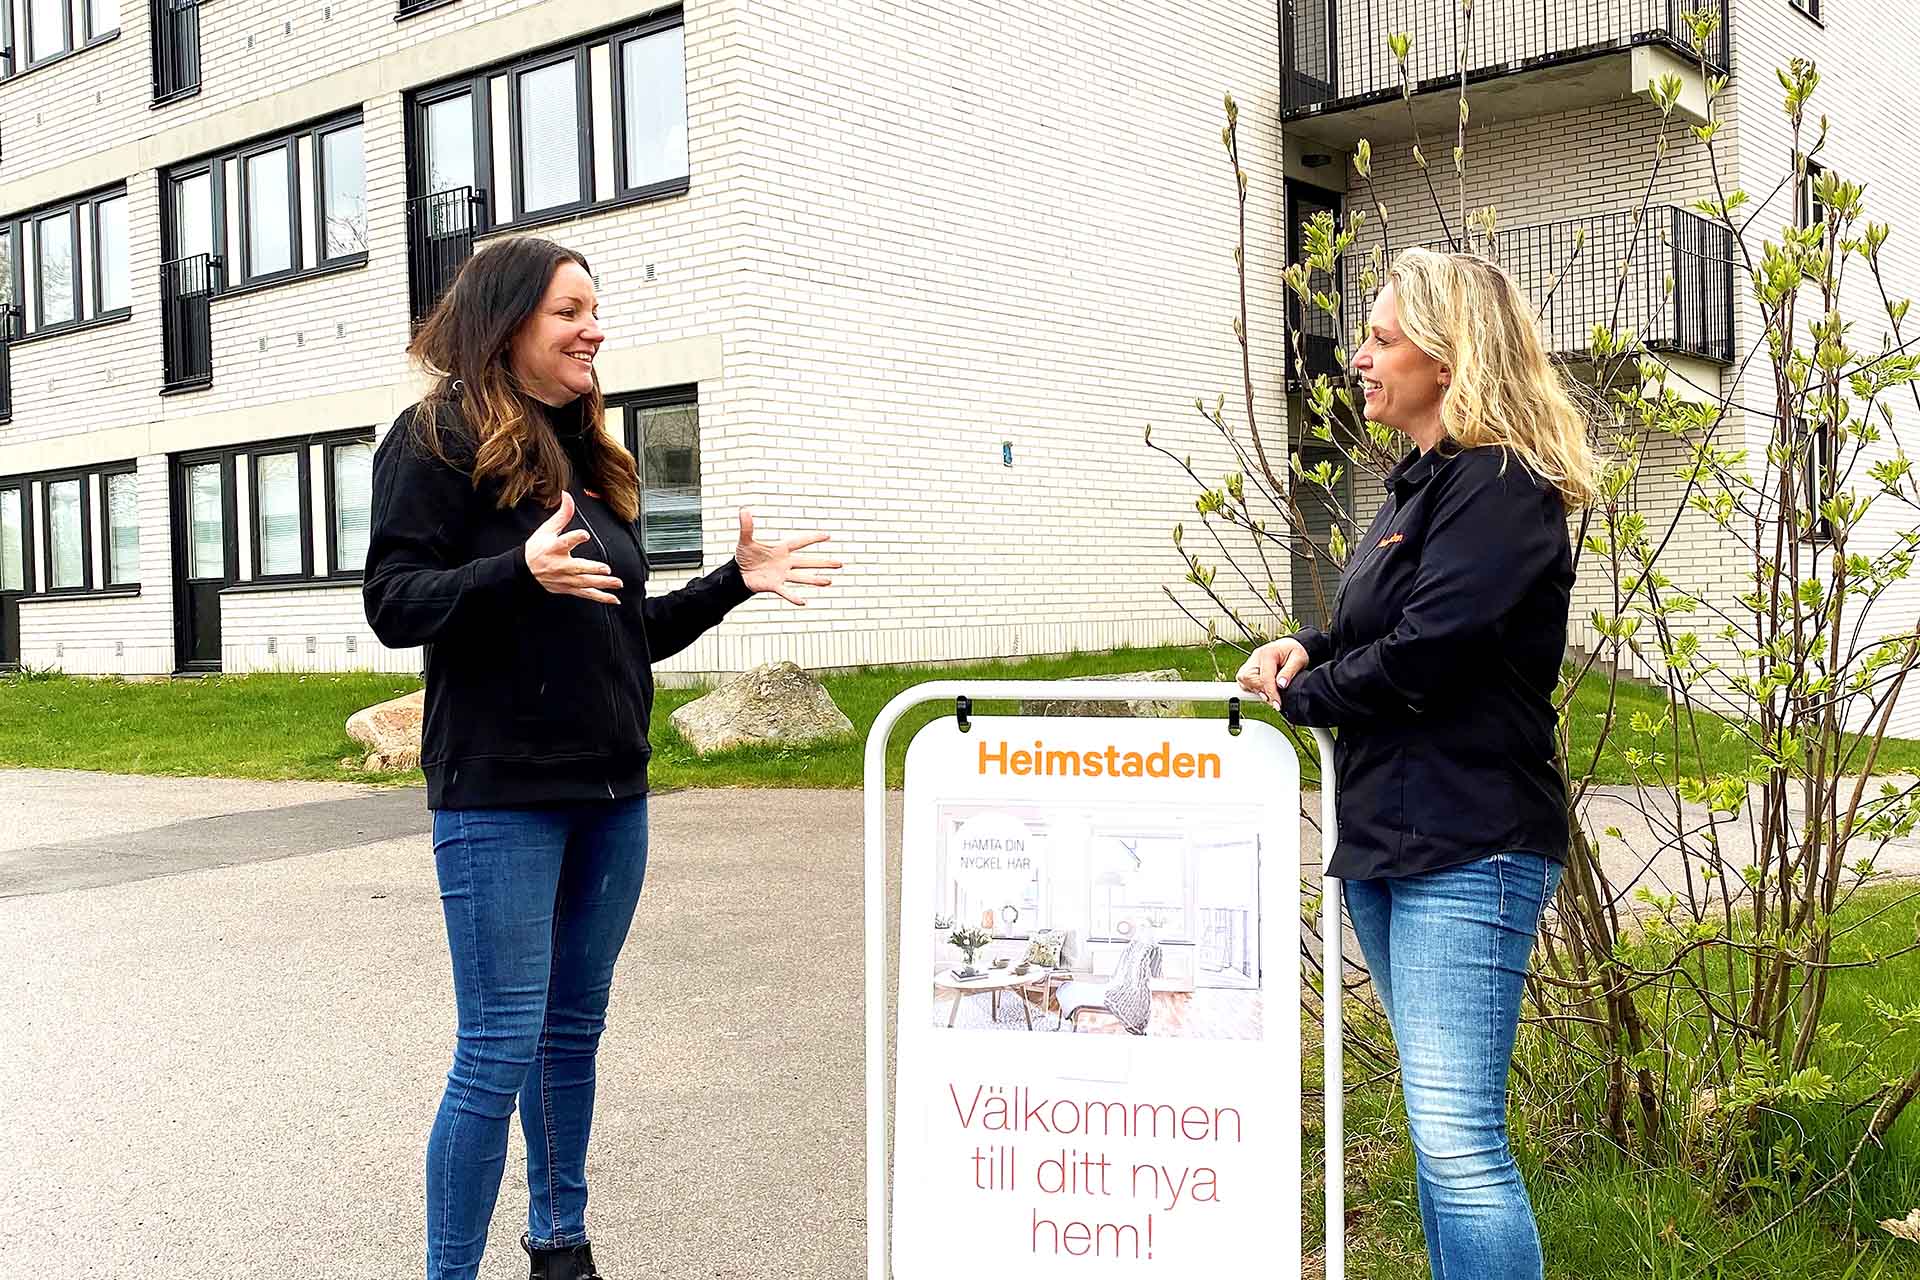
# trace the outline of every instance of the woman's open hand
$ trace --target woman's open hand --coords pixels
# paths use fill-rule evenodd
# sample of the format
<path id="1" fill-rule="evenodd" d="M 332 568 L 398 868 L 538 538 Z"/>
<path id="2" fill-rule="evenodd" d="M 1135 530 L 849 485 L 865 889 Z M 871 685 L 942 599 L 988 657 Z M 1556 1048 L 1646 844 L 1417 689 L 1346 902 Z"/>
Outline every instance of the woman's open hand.
<path id="1" fill-rule="evenodd" d="M 789 592 L 789 586 L 828 587 L 832 579 L 809 571 L 842 568 L 841 562 L 821 557 L 800 555 L 801 550 L 829 541 L 829 534 L 813 534 L 779 543 L 762 543 L 754 540 L 752 514 L 744 508 L 739 512 L 740 534 L 734 558 L 748 587 L 756 593 L 773 593 L 792 604 L 805 606 L 807 601 Z"/>
<path id="2" fill-rule="evenodd" d="M 540 585 L 549 593 L 573 595 L 605 604 L 619 605 L 620 601 L 612 592 L 624 586 L 620 578 L 611 575 L 610 567 L 597 561 L 577 560 L 572 557 L 572 550 L 591 537 L 586 530 L 565 531 L 576 510 L 570 494 L 563 490 L 559 507 L 527 540 L 523 553 L 529 568 Z"/>

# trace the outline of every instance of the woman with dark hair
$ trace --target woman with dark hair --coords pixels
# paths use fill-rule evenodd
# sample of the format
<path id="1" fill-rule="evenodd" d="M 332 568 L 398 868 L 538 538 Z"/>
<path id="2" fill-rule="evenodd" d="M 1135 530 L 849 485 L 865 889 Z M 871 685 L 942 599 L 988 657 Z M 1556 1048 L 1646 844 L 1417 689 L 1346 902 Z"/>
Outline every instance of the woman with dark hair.
<path id="1" fill-rule="evenodd" d="M 476 1276 L 499 1187 L 516 1096 L 526 1143 L 530 1200 L 524 1245 L 536 1280 L 596 1278 L 585 1222 L 585 1163 L 595 1090 L 595 1061 L 613 969 L 637 905 L 646 863 L 651 664 L 681 651 L 757 591 L 802 604 L 792 586 L 827 586 L 837 562 L 800 554 L 826 536 L 760 544 L 744 509 L 734 558 L 672 594 L 649 597 L 638 521 L 639 479 L 634 458 L 607 433 L 593 360 L 602 343 L 594 285 L 582 255 L 538 238 L 509 238 L 474 256 L 413 339 L 409 352 L 435 379 L 427 396 L 401 414 L 376 453 L 364 603 L 373 632 L 389 647 L 425 646 L 426 696 L 422 754 L 458 1012 L 457 1046 L 426 1154 L 426 1269 L 429 1280 L 464 1280 Z"/>

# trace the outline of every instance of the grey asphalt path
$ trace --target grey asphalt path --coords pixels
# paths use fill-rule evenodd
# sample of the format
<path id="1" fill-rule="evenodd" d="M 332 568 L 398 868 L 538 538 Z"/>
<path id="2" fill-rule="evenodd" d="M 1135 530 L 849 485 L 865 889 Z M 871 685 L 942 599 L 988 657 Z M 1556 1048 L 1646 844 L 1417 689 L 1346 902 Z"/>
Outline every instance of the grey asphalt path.
<path id="1" fill-rule="evenodd" d="M 0 1274 L 145 1280 L 186 1276 L 411 1277 L 423 1273 L 421 1155 L 452 1047 L 453 1001 L 422 793 L 318 783 L 265 783 L 0 770 Z M 601 1263 L 619 1279 L 855 1280 L 864 1249 L 862 798 L 855 792 L 704 791 L 655 797 L 649 880 L 613 992 L 590 1169 L 592 1226 Z M 1678 856 L 1618 793 L 1600 794 L 1588 818 L 1624 831 L 1603 853 L 1617 885 L 1678 883 Z M 524 1155 L 516 1125 L 484 1276 L 523 1276 Z M 1920 873 L 1920 840 L 1890 846 L 1888 868 Z M 1306 831 L 1301 869 L 1315 873 L 1318 841 Z"/>
<path id="2" fill-rule="evenodd" d="M 451 1053 L 454 1002 L 420 791 L 0 771 L 0 999 L 8 1013 L 0 1048 L 0 1274 L 75 1277 L 409 1277 L 423 1274 L 421 1153 Z M 853 1278 L 864 1269 L 861 812 L 858 794 L 708 791 L 655 797 L 649 882 L 613 990 L 590 1167 L 590 1220 L 601 1265 L 616 1277 Z M 524 1153 L 516 1124 L 484 1276 L 524 1276 Z"/>

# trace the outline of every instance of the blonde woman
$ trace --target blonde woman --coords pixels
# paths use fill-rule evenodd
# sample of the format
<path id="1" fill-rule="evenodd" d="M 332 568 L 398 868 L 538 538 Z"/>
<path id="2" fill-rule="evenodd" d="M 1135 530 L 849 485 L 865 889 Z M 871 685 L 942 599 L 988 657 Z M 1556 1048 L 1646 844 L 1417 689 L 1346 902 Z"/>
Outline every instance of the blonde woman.
<path id="1" fill-rule="evenodd" d="M 1337 593 L 1330 632 L 1308 629 L 1256 649 L 1238 678 L 1295 724 L 1336 729 L 1339 833 L 1328 870 L 1345 881 L 1345 903 L 1399 1052 L 1431 1273 L 1438 1280 L 1539 1280 L 1544 1262 L 1527 1191 L 1508 1147 L 1506 1086 L 1526 971 L 1542 912 L 1555 891 L 1569 847 L 1565 786 L 1553 760 L 1554 703 L 1574 579 L 1566 515 L 1592 498 L 1594 466 L 1582 418 L 1545 355 L 1526 298 L 1498 266 L 1479 256 L 1409 249 L 1395 259 L 1353 363 L 1363 386 L 1366 419 L 1396 428 L 1415 445 L 1390 473 L 1388 500 L 1353 551 Z"/>

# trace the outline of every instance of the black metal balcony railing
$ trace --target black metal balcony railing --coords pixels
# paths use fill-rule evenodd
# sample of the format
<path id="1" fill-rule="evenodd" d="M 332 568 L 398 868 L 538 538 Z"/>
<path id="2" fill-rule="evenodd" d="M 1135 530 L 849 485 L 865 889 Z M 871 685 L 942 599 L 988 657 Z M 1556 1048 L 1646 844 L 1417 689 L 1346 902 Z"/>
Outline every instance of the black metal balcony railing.
<path id="1" fill-rule="evenodd" d="M 1681 207 L 1656 205 L 1638 225 L 1632 210 L 1497 231 L 1492 244 L 1475 246 L 1506 268 L 1537 309 L 1544 345 L 1554 357 L 1579 360 L 1591 356 L 1593 330 L 1601 324 L 1620 334 L 1630 329 L 1649 350 L 1695 356 L 1725 365 L 1733 362 L 1733 245 L 1728 229 Z M 1354 252 L 1341 261 L 1341 320 L 1336 336 L 1332 318 L 1317 310 L 1302 324 L 1307 376 L 1339 374 L 1335 340 L 1351 360 L 1352 333 L 1365 321 L 1378 290 L 1363 286 L 1364 255 Z M 1446 249 L 1441 240 L 1425 247 Z"/>
<path id="2" fill-rule="evenodd" d="M 1482 79 L 1644 44 L 1665 44 L 1689 58 L 1694 57 L 1688 12 L 1704 8 L 1718 9 L 1719 24 L 1705 51 L 1709 63 L 1722 72 L 1728 67 L 1728 0 L 1475 0 L 1463 50 L 1461 32 L 1467 21 L 1459 0 L 1284 0 L 1282 27 L 1282 118 L 1341 104 L 1392 96 L 1400 92 L 1400 66 L 1388 44 L 1389 34 L 1404 33 L 1411 39 L 1406 71 L 1415 91 L 1457 81 L 1460 71 L 1455 52 L 1464 53 L 1469 80 Z"/>
<path id="3" fill-rule="evenodd" d="M 19 317 L 19 310 L 11 304 L 0 305 L 0 422 L 10 422 L 12 417 L 11 347 Z"/>
<path id="4" fill-rule="evenodd" d="M 408 205 L 409 278 L 412 319 L 417 323 L 430 312 L 473 252 L 474 236 L 485 226 L 486 192 L 468 186 L 413 198 Z"/>
<path id="5" fill-rule="evenodd" d="M 212 380 L 211 318 L 210 301 L 219 288 L 222 263 L 218 256 L 202 254 L 169 261 L 162 265 L 163 390 L 180 391 L 209 386 Z"/>
<path id="6" fill-rule="evenodd" d="M 153 104 L 157 106 L 196 94 L 201 86 L 201 66 L 199 0 L 150 0 L 151 46 Z"/>

